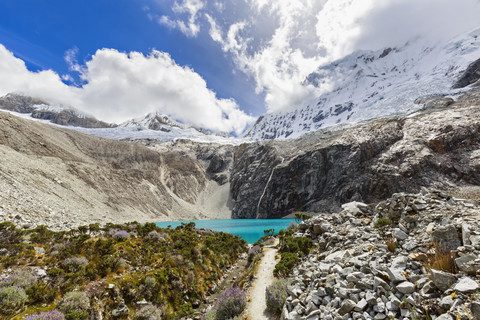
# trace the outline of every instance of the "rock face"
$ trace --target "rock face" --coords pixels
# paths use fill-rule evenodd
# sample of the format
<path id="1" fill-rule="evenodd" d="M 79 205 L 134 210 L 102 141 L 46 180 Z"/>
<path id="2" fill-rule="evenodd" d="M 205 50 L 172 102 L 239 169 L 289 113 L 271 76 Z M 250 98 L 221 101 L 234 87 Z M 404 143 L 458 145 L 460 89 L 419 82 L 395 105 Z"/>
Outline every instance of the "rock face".
<path id="1" fill-rule="evenodd" d="M 480 59 L 478 59 L 470 64 L 460 78 L 454 85 L 453 87 L 454 89 L 466 87 L 467 86 L 475 83 L 479 81 L 480 79 Z"/>
<path id="2" fill-rule="evenodd" d="M 428 317 L 432 319 L 477 319 L 479 312 L 478 292 L 480 283 L 480 245 L 466 245 L 462 239 L 459 247 L 451 251 L 452 258 L 467 256 L 475 257 L 471 270 L 467 273 L 454 274 L 434 269 L 435 251 L 432 247 L 432 234 L 425 232 L 429 228 L 436 230 L 447 225 L 455 230 L 468 223 L 475 234 L 480 233 L 480 206 L 478 202 L 449 197 L 435 190 L 422 189 L 420 194 L 396 194 L 377 206 L 371 205 L 344 206 L 342 212 L 321 214 L 301 223 L 294 237 L 310 237 L 314 244 L 314 249 L 302 258 L 300 263 L 289 276 L 288 297 L 282 311 L 282 319 L 422 319 Z M 390 214 L 386 203 L 396 203 L 403 207 L 394 223 L 385 229 L 383 234 L 374 228 L 375 221 Z M 394 237 L 395 229 L 401 229 L 408 237 L 396 240 L 395 250 L 388 249 L 386 241 Z M 422 210 L 416 211 L 411 209 L 412 203 L 426 203 Z M 318 233 L 315 229 L 326 224 L 330 225 L 329 231 Z"/>
<path id="3" fill-rule="evenodd" d="M 377 202 L 385 199 L 395 192 L 418 192 L 422 186 L 433 186 L 443 189 L 455 187 L 480 184 L 480 154 L 477 147 L 480 142 L 480 91 L 472 91 L 457 98 L 453 104 L 427 110 L 412 116 L 378 120 L 351 128 L 316 132 L 294 140 L 272 141 L 243 145 L 236 150 L 231 179 L 231 194 L 234 202 L 232 218 L 278 218 L 297 211 L 315 212 L 338 211 L 341 205 L 350 201 Z M 416 204 L 416 209 L 421 210 L 422 204 Z"/>

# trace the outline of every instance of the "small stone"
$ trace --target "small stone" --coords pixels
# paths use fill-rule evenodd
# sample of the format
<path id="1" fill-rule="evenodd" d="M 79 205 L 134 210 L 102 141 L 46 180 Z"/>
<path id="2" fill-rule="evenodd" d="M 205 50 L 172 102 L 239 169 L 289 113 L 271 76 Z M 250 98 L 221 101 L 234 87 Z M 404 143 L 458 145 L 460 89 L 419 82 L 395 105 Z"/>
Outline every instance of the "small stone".
<path id="1" fill-rule="evenodd" d="M 443 297 L 439 303 L 439 306 L 443 309 L 448 311 L 450 309 L 454 302 L 450 295 Z"/>
<path id="2" fill-rule="evenodd" d="M 42 278 L 47 276 L 47 273 L 45 269 L 40 268 L 36 270 L 36 273 L 38 277 Z"/>
<path id="3" fill-rule="evenodd" d="M 400 240 L 404 240 L 408 238 L 408 236 L 405 232 L 398 228 L 395 228 L 393 234 L 396 239 Z"/>
<path id="4" fill-rule="evenodd" d="M 457 282 L 454 288 L 457 291 L 462 293 L 466 293 L 475 291 L 479 289 L 480 287 L 478 283 L 472 279 L 468 277 L 464 277 Z"/>
<path id="5" fill-rule="evenodd" d="M 404 294 L 410 294 L 414 292 L 415 290 L 415 285 L 412 283 L 408 281 L 404 281 L 396 286 L 396 289 L 400 292 Z"/>
<path id="6" fill-rule="evenodd" d="M 353 301 L 349 299 L 345 300 L 344 300 L 341 307 L 338 311 L 338 313 L 342 316 L 352 311 L 356 307 L 356 303 Z"/>
<path id="7" fill-rule="evenodd" d="M 360 300 L 356 305 L 354 309 L 355 311 L 359 312 L 364 310 L 368 305 L 368 303 L 366 299 L 364 298 Z"/>
<path id="8" fill-rule="evenodd" d="M 393 268 L 387 268 L 387 272 L 390 280 L 395 283 L 402 282 L 407 280 L 404 274 L 404 271 L 402 270 L 397 269 Z"/>
<path id="9" fill-rule="evenodd" d="M 436 318 L 436 320 L 453 320 L 453 317 L 447 313 L 445 313 Z"/>
<path id="10" fill-rule="evenodd" d="M 472 254 L 467 254 L 465 255 L 460 257 L 454 260 L 459 270 L 468 273 L 476 273 L 477 269 L 473 263 L 472 262 L 476 260 L 477 256 Z"/>
<path id="11" fill-rule="evenodd" d="M 44 255 L 45 253 L 45 249 L 41 247 L 34 247 L 35 253 L 38 255 Z"/>

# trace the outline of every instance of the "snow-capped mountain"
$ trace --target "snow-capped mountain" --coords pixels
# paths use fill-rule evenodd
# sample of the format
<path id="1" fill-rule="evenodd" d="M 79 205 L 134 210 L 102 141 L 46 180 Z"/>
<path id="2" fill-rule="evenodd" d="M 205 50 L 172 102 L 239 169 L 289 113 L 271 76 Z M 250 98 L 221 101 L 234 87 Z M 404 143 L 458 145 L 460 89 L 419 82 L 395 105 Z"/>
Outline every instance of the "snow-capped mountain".
<path id="1" fill-rule="evenodd" d="M 131 140 L 150 139 L 158 141 L 172 141 L 178 139 L 187 139 L 202 142 L 210 142 L 224 144 L 240 144 L 246 140 L 232 137 L 229 133 L 213 133 L 206 130 L 178 122 L 165 115 L 158 113 L 151 113 L 143 117 L 130 120 L 119 125 L 107 123 L 86 115 L 74 109 L 56 105 L 52 105 L 45 101 L 27 96 L 16 94 L 8 94 L 0 99 L 0 110 L 4 110 L 15 114 L 22 117 L 53 124 L 65 127 L 100 137 L 118 140 Z"/>
<path id="2" fill-rule="evenodd" d="M 400 47 L 374 51 L 358 51 L 330 64 L 320 67 L 306 78 L 304 84 L 313 86 L 324 93 L 310 97 L 293 111 L 270 113 L 259 118 L 254 126 L 247 131 L 245 136 L 255 140 L 297 137 L 307 132 L 341 123 L 357 121 L 415 111 L 423 107 L 421 104 L 415 104 L 415 99 L 435 95 L 454 95 L 480 78 L 480 29 L 479 29 L 449 41 L 432 45 L 428 45 L 419 38 Z"/>

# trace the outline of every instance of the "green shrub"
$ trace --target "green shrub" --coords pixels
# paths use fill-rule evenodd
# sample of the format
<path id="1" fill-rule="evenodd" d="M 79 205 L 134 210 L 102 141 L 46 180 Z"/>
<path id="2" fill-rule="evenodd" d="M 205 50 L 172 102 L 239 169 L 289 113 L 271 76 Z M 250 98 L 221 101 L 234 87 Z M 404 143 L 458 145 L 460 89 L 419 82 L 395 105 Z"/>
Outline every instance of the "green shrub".
<path id="1" fill-rule="evenodd" d="M 62 264 L 67 271 L 72 272 L 77 272 L 84 271 L 85 268 L 88 264 L 88 260 L 84 257 L 72 257 L 64 260 Z"/>
<path id="2" fill-rule="evenodd" d="M 295 221 L 298 223 L 302 221 L 310 219 L 312 216 L 305 213 L 298 212 L 300 213 L 294 213 Z"/>
<path id="3" fill-rule="evenodd" d="M 187 316 L 193 313 L 193 309 L 192 306 L 190 302 L 187 302 L 180 306 L 179 316 Z"/>
<path id="4" fill-rule="evenodd" d="M 295 267 L 299 260 L 297 253 L 285 252 L 281 254 L 281 258 L 279 262 L 275 267 L 274 271 L 274 275 L 277 277 L 282 276 L 287 276 L 292 270 Z"/>
<path id="5" fill-rule="evenodd" d="M 381 229 L 392 225 L 392 220 L 388 218 L 379 218 L 374 224 L 374 228 L 379 229 Z"/>
<path id="6" fill-rule="evenodd" d="M 60 311 L 64 313 L 67 320 L 82 320 L 88 318 L 88 310 L 90 306 L 89 300 L 85 292 L 73 291 L 66 293 L 58 307 Z"/>
<path id="7" fill-rule="evenodd" d="M 25 303 L 27 300 L 27 295 L 23 288 L 16 286 L 9 286 L 0 288 L 0 313 L 4 315 L 10 315 L 15 313 L 24 307 Z"/>
<path id="8" fill-rule="evenodd" d="M 20 243 L 22 239 L 21 233 L 15 226 L 12 222 L 8 221 L 0 223 L 0 246 L 5 246 L 3 245 L 11 244 Z"/>
<path id="9" fill-rule="evenodd" d="M 39 303 L 48 303 L 53 301 L 58 291 L 55 287 L 47 284 L 42 283 L 38 283 L 26 289 L 26 291 L 28 298 L 28 302 L 32 304 Z"/>
<path id="10" fill-rule="evenodd" d="M 33 244 L 34 243 L 40 243 L 44 244 L 49 242 L 53 239 L 54 235 L 54 232 L 49 230 L 45 225 L 42 225 L 37 227 L 30 232 L 32 232 L 30 238 Z"/>
<path id="11" fill-rule="evenodd" d="M 266 300 L 267 308 L 271 311 L 276 313 L 280 313 L 286 300 L 288 296 L 287 289 L 287 283 L 285 279 L 281 279 L 276 281 L 271 285 L 266 288 Z"/>

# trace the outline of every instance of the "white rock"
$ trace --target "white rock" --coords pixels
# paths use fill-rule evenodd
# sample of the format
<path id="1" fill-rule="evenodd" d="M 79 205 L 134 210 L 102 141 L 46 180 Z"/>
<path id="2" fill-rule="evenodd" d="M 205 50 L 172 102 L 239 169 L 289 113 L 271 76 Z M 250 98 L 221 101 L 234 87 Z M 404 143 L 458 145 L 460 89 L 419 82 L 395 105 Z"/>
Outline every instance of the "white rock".
<path id="1" fill-rule="evenodd" d="M 412 283 L 408 281 L 404 281 L 396 286 L 396 289 L 400 292 L 404 294 L 410 294 L 414 292 L 415 290 L 415 285 Z"/>
<path id="2" fill-rule="evenodd" d="M 454 288 L 455 290 L 463 293 L 472 292 L 477 290 L 480 288 L 479 284 L 475 281 L 468 277 L 464 277 L 457 282 Z"/>

